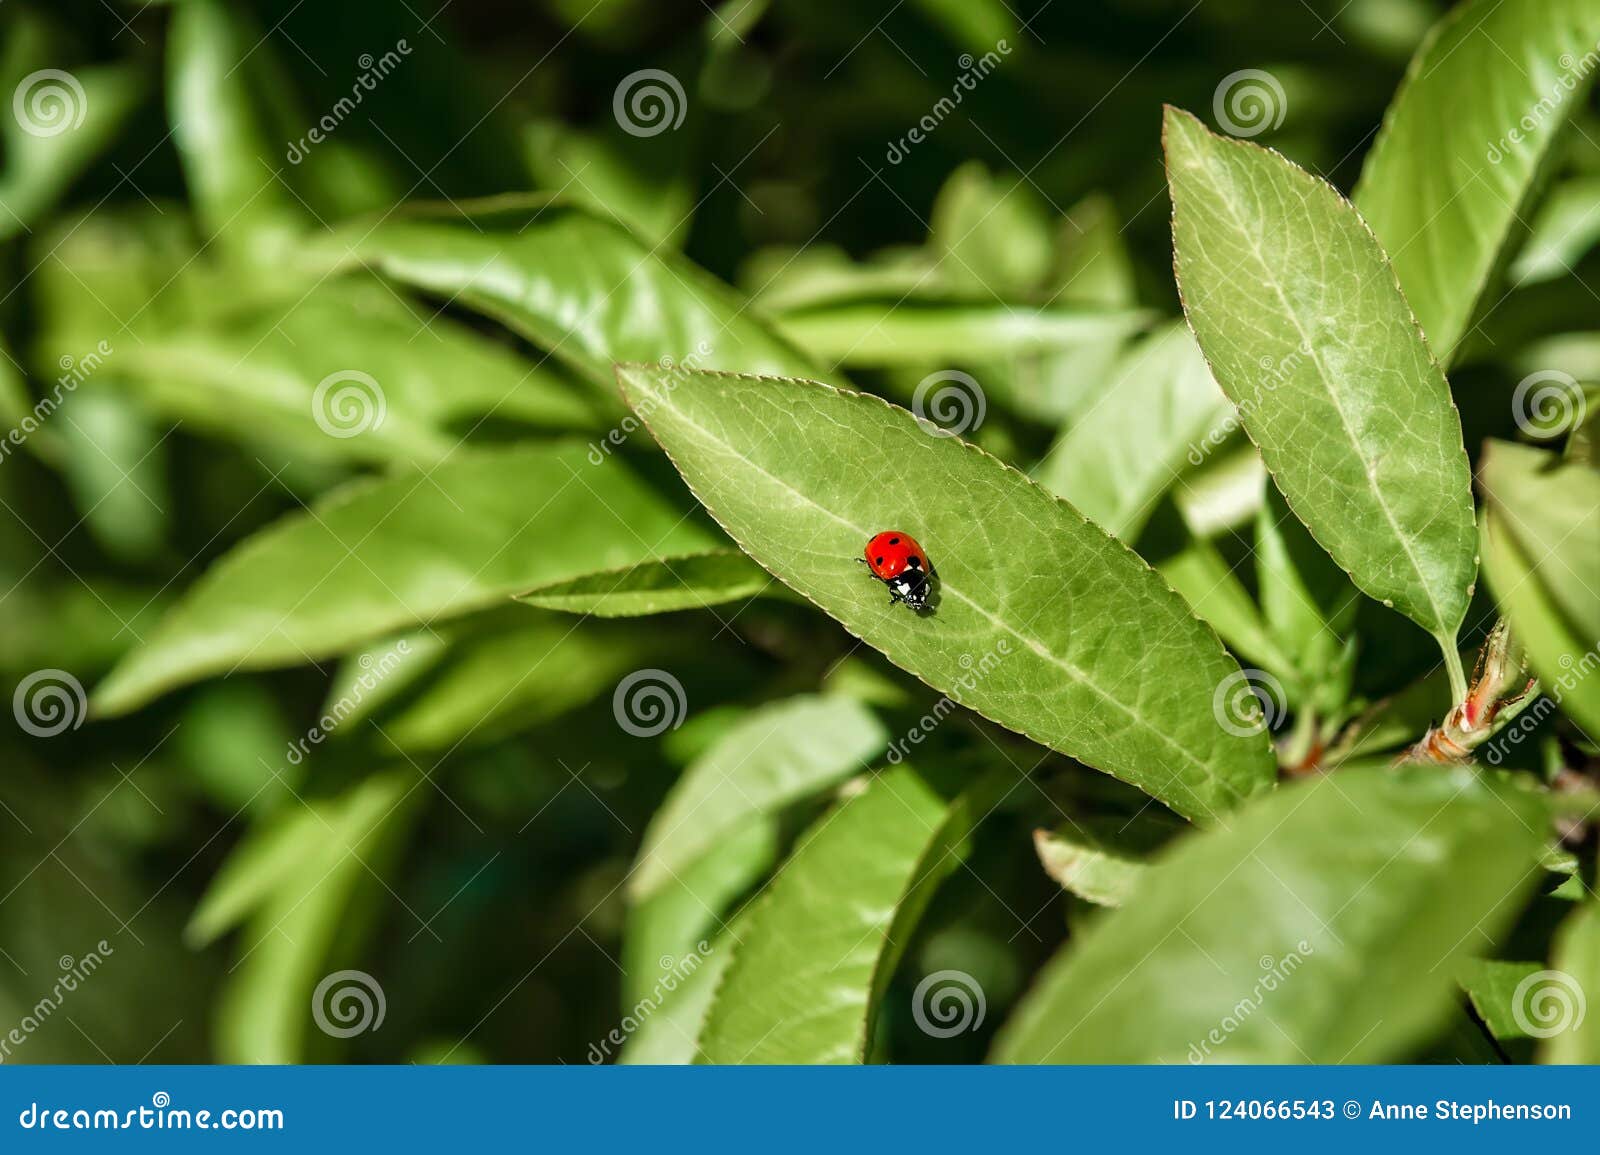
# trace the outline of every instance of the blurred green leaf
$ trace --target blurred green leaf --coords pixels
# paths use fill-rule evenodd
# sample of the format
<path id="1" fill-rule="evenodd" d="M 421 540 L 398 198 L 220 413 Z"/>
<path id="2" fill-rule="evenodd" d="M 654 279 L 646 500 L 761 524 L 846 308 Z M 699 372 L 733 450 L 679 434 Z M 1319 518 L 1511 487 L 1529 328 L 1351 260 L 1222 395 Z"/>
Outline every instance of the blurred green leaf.
<path id="1" fill-rule="evenodd" d="M 884 750 L 889 737 L 872 712 L 850 697 L 808 694 L 755 708 L 687 768 L 652 817 L 628 883 L 630 897 L 638 903 L 665 887 L 730 833 L 745 828 L 753 817 L 772 814 L 860 772 Z"/>
<path id="2" fill-rule="evenodd" d="M 1212 712 L 1213 693 L 1238 670 L 1211 633 L 1135 555 L 1016 472 L 959 439 L 927 433 L 910 415 L 879 400 L 811 383 L 692 373 L 670 380 L 647 366 L 620 369 L 626 393 L 702 501 L 753 558 L 898 664 L 972 709 L 1137 785 L 1191 818 L 1211 818 L 1271 783 L 1275 772 L 1264 739 L 1225 732 Z M 853 560 L 872 533 L 902 527 L 924 544 L 937 575 L 934 612 L 918 616 L 889 601 Z M 1158 694 L 1147 674 L 1152 668 L 1163 671 Z"/>
<path id="3" fill-rule="evenodd" d="M 736 549 L 654 560 L 622 569 L 593 573 L 535 588 L 518 595 L 519 600 L 535 607 L 599 617 L 630 617 L 709 607 L 758 596 L 776 587 L 768 574 Z"/>
<path id="4" fill-rule="evenodd" d="M 1034 848 L 1046 873 L 1068 891 L 1096 904 L 1112 907 L 1122 906 L 1133 896 L 1148 868 L 1148 858 L 1183 829 L 1179 822 L 1156 814 L 1138 814 L 1131 818 L 1090 816 L 1080 820 L 1070 820 L 1052 830 L 1039 829 L 1034 832 Z"/>
<path id="5" fill-rule="evenodd" d="M 1168 110 L 1165 135 L 1173 200 L 1175 261 L 1189 319 L 1220 384 L 1233 400 L 1289 505 L 1362 590 L 1400 610 L 1436 636 L 1451 659 L 1475 575 L 1475 539 L 1468 464 L 1448 389 L 1398 291 L 1384 256 L 1351 207 L 1332 188 L 1267 150 L 1214 136 L 1189 114 Z"/>
<path id="6" fill-rule="evenodd" d="M 561 444 L 459 452 L 429 473 L 403 468 L 384 480 L 356 483 L 321 500 L 311 511 L 286 518 L 235 548 L 196 583 L 143 646 L 122 662 L 94 693 L 94 709 L 107 714 L 124 712 L 175 686 L 212 674 L 293 664 L 335 654 L 376 635 L 490 606 L 538 583 L 718 545 L 717 535 L 683 519 L 674 507 L 614 460 L 602 468 L 590 465 L 581 446 Z"/>
<path id="7" fill-rule="evenodd" d="M 862 1063 L 869 1057 L 874 1022 L 889 979 L 910 936 L 939 883 L 966 858 L 969 834 L 983 815 L 983 790 L 948 803 L 908 766 L 877 773 L 864 790 L 843 802 L 808 832 L 739 928 L 731 965 L 719 985 L 701 1034 L 699 1061 L 714 1063 Z"/>
<path id="8" fill-rule="evenodd" d="M 1164 326 L 1128 348 L 1113 370 L 1103 392 L 1093 398 L 1052 447 L 1034 474 L 1039 483 L 1068 501 L 1112 535 L 1129 542 L 1135 540 L 1160 496 L 1173 485 L 1188 463 L 1205 455 L 1209 433 L 1232 413 L 1227 399 L 1219 390 L 1187 327 L 1178 322 Z"/>
<path id="9" fill-rule="evenodd" d="M 1591 893 L 1589 900 L 1578 905 L 1556 931 L 1551 958 L 1551 972 L 1545 972 L 1548 989 L 1529 991 L 1528 1017 L 1538 1026 L 1545 1040 L 1540 1055 L 1540 1062 L 1566 1064 L 1600 1064 L 1600 1017 L 1586 1007 L 1586 996 L 1600 990 L 1600 906 Z"/>
<path id="10" fill-rule="evenodd" d="M 1473 320 L 1494 272 L 1504 259 L 1549 150 L 1572 109 L 1581 106 L 1593 72 L 1591 56 L 1600 37 L 1600 10 L 1586 0 L 1531 0 L 1510 6 L 1497 0 L 1465 0 L 1439 21 L 1417 52 L 1364 165 L 1353 200 L 1389 256 L 1400 285 L 1438 360 L 1448 365 Z"/>
<path id="11" fill-rule="evenodd" d="M 1535 797 L 1494 786 L 1467 770 L 1426 769 L 1407 773 L 1350 770 L 1282 790 L 1237 816 L 1228 829 L 1188 835 L 1140 882 L 1140 900 L 1095 923 L 1081 940 L 1052 961 L 1004 1029 L 993 1056 L 1002 1062 L 1376 1062 L 1402 1059 L 1443 1021 L 1449 1010 L 1454 962 L 1506 927 L 1536 876 L 1546 814 Z"/>
<path id="12" fill-rule="evenodd" d="M 1532 219 L 1527 239 L 1508 271 L 1509 280 L 1518 287 L 1567 275 L 1600 239 L 1600 175 L 1579 175 L 1560 182 L 1550 190 Z"/>

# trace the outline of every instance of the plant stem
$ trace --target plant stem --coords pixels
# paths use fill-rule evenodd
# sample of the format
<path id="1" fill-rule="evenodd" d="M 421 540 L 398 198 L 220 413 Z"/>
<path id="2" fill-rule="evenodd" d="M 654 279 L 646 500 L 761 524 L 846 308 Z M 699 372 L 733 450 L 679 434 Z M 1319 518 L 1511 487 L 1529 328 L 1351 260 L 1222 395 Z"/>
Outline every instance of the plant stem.
<path id="1" fill-rule="evenodd" d="M 1451 688 L 1452 704 L 1461 705 L 1468 696 L 1469 688 L 1455 637 L 1451 635 L 1435 635 L 1442 651 Z"/>

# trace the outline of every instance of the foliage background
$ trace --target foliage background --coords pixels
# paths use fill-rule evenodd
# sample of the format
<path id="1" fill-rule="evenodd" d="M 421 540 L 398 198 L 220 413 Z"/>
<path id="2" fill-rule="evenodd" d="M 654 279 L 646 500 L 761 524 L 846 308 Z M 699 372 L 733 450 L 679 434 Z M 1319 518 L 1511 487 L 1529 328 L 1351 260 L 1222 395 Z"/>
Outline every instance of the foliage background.
<path id="1" fill-rule="evenodd" d="M 610 362 L 686 362 L 703 332 L 730 335 L 759 366 L 708 359 L 699 368 L 815 367 L 906 405 L 931 371 L 961 368 L 981 383 L 987 413 L 965 435 L 1075 501 L 1153 563 L 1200 564 L 1205 584 L 1266 605 L 1254 520 L 1286 514 L 1237 430 L 1196 466 L 1186 455 L 1227 412 L 1211 392 L 1128 395 L 1115 420 L 1074 429 L 1144 336 L 1177 316 L 1161 105 L 1213 115 L 1224 77 L 1263 68 L 1278 86 L 1275 126 L 1254 137 L 1349 193 L 1409 61 L 1445 7 L 1413 0 L 1129 0 L 1077 3 L 572 0 L 104 3 L 9 4 L 0 11 L 4 90 L 45 68 L 71 72 L 87 111 L 71 131 L 41 137 L 5 126 L 0 228 L 9 283 L 0 307 L 10 425 L 103 342 L 110 351 L 0 467 L 0 655 L 9 688 L 50 669 L 97 694 L 95 715 L 52 735 L 6 726 L 0 788 L 0 1030 L 27 1017 L 65 965 L 106 941 L 109 961 L 7 1054 L 7 1061 L 585 1061 L 654 989 L 657 951 L 673 959 L 716 930 L 804 831 L 940 699 L 825 615 L 731 560 L 713 608 L 618 620 L 516 606 L 507 594 L 587 571 L 564 565 L 584 512 L 527 546 L 527 575 L 463 613 L 417 610 L 405 635 L 427 657 L 325 741 L 287 753 L 393 640 L 327 591 L 287 599 L 301 632 L 248 660 L 298 573 L 332 573 L 352 588 L 470 551 L 473 533 L 522 532 L 565 475 L 508 464 L 524 445 L 577 436 L 569 470 L 623 418 Z M 1073 947 L 1146 856 L 1183 824 L 1135 790 L 960 709 L 916 753 L 940 799 L 998 772 L 1014 776 L 905 909 L 863 984 L 860 1054 L 899 1062 L 979 1061 L 1047 959 Z M 1511 397 L 1534 369 L 1592 377 L 1600 126 L 1582 89 L 1499 244 L 1491 302 L 1449 379 L 1473 462 L 1487 437 L 1529 445 Z M 1522 883 L 1520 834 L 1468 817 L 1439 860 L 1452 869 L 1507 856 L 1490 902 L 1452 892 L 1450 874 L 1381 881 L 1374 892 L 1464 917 L 1432 926 L 1409 963 L 1468 953 L 1413 1026 L 1367 1043 L 1371 1059 L 1529 1060 L 1537 1043 L 1511 1013 L 1521 979 L 1550 960 L 1555 929 L 1583 904 L 1594 842 L 1580 822 L 1539 843 L 1551 869 Z M 1293 629 L 1293 618 L 1211 620 L 1246 666 L 1264 665 L 1284 773 L 1388 761 L 1452 706 L 1433 638 L 1354 590 L 1291 520 L 1283 543 L 1336 645 L 1264 663 L 1236 631 Z M 751 722 L 772 748 L 754 759 L 775 777 L 812 765 L 704 840 L 727 860 L 715 911 L 650 913 L 627 882 L 644 834 L 685 767 Z M 217 561 L 285 517 L 325 524 L 328 494 L 362 477 L 457 466 L 481 451 L 486 466 L 427 506 L 378 488 L 394 541 L 366 545 L 385 516 L 328 530 L 338 544 L 255 564 L 214 596 L 207 654 L 130 660 Z M 640 492 L 606 495 L 636 532 L 607 570 L 671 535 L 682 553 L 721 538 L 643 431 L 618 449 Z M 1411 841 L 1359 807 L 1295 834 L 1325 867 L 1378 856 L 1312 923 L 1339 926 L 1357 972 L 1386 947 L 1336 919 Z M 1576 708 L 1547 712 L 1501 768 L 1584 798 L 1595 755 Z M 360 968 L 384 993 L 383 1025 L 343 1039 L 315 1029 L 312 990 L 337 969 Z M 353 369 L 383 387 L 387 435 L 332 436 L 314 420 L 317 381 Z M 685 703 L 665 734 L 641 738 L 620 724 L 612 689 L 640 668 L 668 668 Z M 683 88 L 681 125 L 654 136 L 624 132 L 612 104 L 625 77 L 663 69 Z M 984 995 L 983 1021 L 948 1037 L 918 1025 L 921 979 L 948 970 Z M 863 834 L 817 866 L 843 908 L 893 834 L 863 812 Z M 1067 890 L 1049 872 L 1052 828 L 1103 834 L 1104 874 Z M 520 306 L 544 314 L 544 331 L 474 285 L 497 248 L 527 237 Z M 532 191 L 625 219 L 636 239 L 558 206 L 497 217 L 471 199 Z M 372 64 L 402 43 L 407 49 L 321 143 L 290 152 Z M 892 148 L 999 42 L 999 64 L 898 161 Z M 700 331 L 680 316 L 695 266 L 732 286 Z M 1594 510 L 1576 507 L 1543 543 L 1587 567 Z M 407 201 L 437 202 L 440 232 L 385 233 L 370 224 Z M 778 949 L 771 983 L 742 978 L 756 1024 L 804 957 Z M 1212 1003 L 1180 968 L 1161 978 L 1165 998 L 1209 1023 Z M 1460 642 L 1476 651 L 1501 608 L 1480 581 Z M 1292 1021 L 1338 991 L 1309 980 L 1263 1012 Z M 1392 812 L 1428 829 L 1441 768 Z M 1104 1037 L 1144 1038 L 1163 1007 L 1129 1007 Z M 1255 916 L 1243 897 L 1211 925 L 1224 943 Z M 1412 995 L 1400 978 L 1370 1014 L 1392 1020 Z M 815 1058 L 828 1046 L 806 1039 L 762 1057 Z M 766 724 L 820 690 L 819 715 Z M 1580 25 L 1585 5 L 1528 4 Z M 864 476 L 894 475 L 901 462 L 863 457 Z M 1368 708 L 1398 693 L 1402 704 L 1351 730 Z M 1188 400 L 1188 427 L 1156 429 Z"/>

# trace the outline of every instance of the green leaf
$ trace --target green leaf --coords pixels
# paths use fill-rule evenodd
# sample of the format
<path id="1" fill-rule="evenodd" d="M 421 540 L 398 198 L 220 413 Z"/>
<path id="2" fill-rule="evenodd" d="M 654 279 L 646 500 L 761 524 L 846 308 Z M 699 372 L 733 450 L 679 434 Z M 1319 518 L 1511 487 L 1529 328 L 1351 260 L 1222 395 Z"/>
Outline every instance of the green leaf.
<path id="1" fill-rule="evenodd" d="M 1050 831 L 1039 829 L 1034 832 L 1035 849 L 1046 873 L 1066 890 L 1096 904 L 1112 907 L 1123 906 L 1132 896 L 1147 872 L 1149 857 L 1181 830 L 1180 824 L 1168 818 L 1140 814 L 1131 819 L 1116 817 L 1075 819 Z"/>
<path id="2" fill-rule="evenodd" d="M 1347 770 L 1267 796 L 1233 819 L 1229 828 L 1186 836 L 1142 878 L 1137 901 L 1099 920 L 1049 965 L 1001 1033 L 993 1057 L 1004 1062 L 1110 1063 L 1189 1062 L 1363 1063 L 1402 1059 L 1450 1014 L 1454 964 L 1507 926 L 1536 876 L 1546 815 L 1536 796 L 1498 788 L 1469 771 L 1431 768 L 1409 773 Z"/>
<path id="3" fill-rule="evenodd" d="M 1254 556 L 1261 604 L 1269 630 L 1280 647 L 1294 655 L 1295 669 L 1308 685 L 1316 686 L 1330 677 L 1349 651 L 1347 642 L 1354 625 L 1360 597 L 1347 576 L 1332 561 L 1290 511 L 1275 488 L 1268 486 L 1256 527 Z"/>
<path id="4" fill-rule="evenodd" d="M 762 595 L 773 584 L 770 576 L 737 550 L 718 551 L 650 561 L 622 569 L 586 574 L 579 577 L 538 587 L 520 594 L 517 600 L 546 609 L 605 617 L 633 617 L 714 606 Z"/>
<path id="5" fill-rule="evenodd" d="M 955 438 L 929 434 L 911 415 L 878 399 L 807 382 L 697 373 L 668 380 L 646 366 L 619 369 L 626 393 L 707 508 L 755 560 L 900 666 L 977 712 L 1135 784 L 1189 817 L 1210 818 L 1273 782 L 1274 770 L 1264 738 L 1227 733 L 1211 710 L 1216 687 L 1239 672 L 1212 634 L 1141 560 L 1071 509 L 993 458 Z M 924 545 L 937 572 L 934 612 L 920 616 L 894 605 L 854 560 L 870 536 L 887 528 L 904 528 Z"/>
<path id="6" fill-rule="evenodd" d="M 219 0 L 187 0 L 175 8 L 166 42 L 169 92 L 169 119 L 196 213 L 207 233 L 246 257 L 276 255 L 305 224 L 309 215 L 277 173 L 284 168 L 253 78 L 257 68 L 251 57 L 274 49 L 237 7 Z"/>
<path id="7" fill-rule="evenodd" d="M 1587 174 L 1570 178 L 1556 185 L 1543 200 L 1529 227 L 1529 236 L 1508 270 L 1510 281 L 1518 288 L 1569 274 L 1600 239 L 1600 175 Z"/>
<path id="8" fill-rule="evenodd" d="M 1352 208 L 1331 187 L 1266 149 L 1213 136 L 1191 115 L 1169 108 L 1165 130 L 1177 271 L 1187 315 L 1219 383 L 1232 400 L 1292 510 L 1364 592 L 1398 609 L 1435 635 L 1451 657 L 1475 576 L 1475 538 L 1468 463 L 1448 388 L 1402 298 L 1383 253 Z"/>
<path id="9" fill-rule="evenodd" d="M 1551 960 L 1553 974 L 1546 972 L 1548 987 L 1542 992 L 1536 989 L 1529 992 L 1529 1016 L 1545 1039 L 1539 1058 L 1541 1062 L 1565 1064 L 1600 1064 L 1600 1008 L 1591 1005 L 1600 993 L 1600 905 L 1592 896 L 1564 920 L 1555 935 Z"/>
<path id="10" fill-rule="evenodd" d="M 1581 639 L 1600 640 L 1600 595 L 1595 589 L 1600 550 L 1600 471 L 1580 463 L 1564 462 L 1548 451 L 1504 441 L 1487 441 L 1480 465 L 1480 483 L 1486 499 L 1520 552 L 1531 562 L 1539 584 Z"/>
<path id="11" fill-rule="evenodd" d="M 494 605 L 535 584 L 717 545 L 716 534 L 696 526 L 615 460 L 603 469 L 590 465 L 582 446 L 562 444 L 460 452 L 427 474 L 405 468 L 381 481 L 356 483 L 323 499 L 308 513 L 291 515 L 236 547 L 195 584 L 152 636 L 117 667 L 94 695 L 94 708 L 105 713 L 122 713 L 177 685 L 234 669 L 272 668 L 333 655 L 380 634 Z"/>
<path id="12" fill-rule="evenodd" d="M 341 797 L 306 803 L 318 837 L 311 845 L 296 844 L 301 852 L 293 865 L 284 862 L 288 845 L 269 835 L 270 853 L 253 843 L 248 861 L 235 873 L 226 871 L 228 887 L 209 910 L 198 934 L 211 932 L 246 909 L 257 910 L 243 938 L 244 953 L 217 999 L 215 1029 L 217 1058 L 228 1063 L 279 1064 L 305 1061 L 315 988 L 364 938 L 379 904 L 362 900 L 364 889 L 377 884 L 417 808 L 406 803 L 416 797 L 414 777 L 400 774 L 376 775 Z M 288 819 L 306 842 L 301 816 Z M 361 986 L 372 994 L 371 976 L 363 974 Z M 324 999 L 315 1013 L 328 1014 L 331 1006 Z"/>
<path id="13" fill-rule="evenodd" d="M 1114 536 L 1129 542 L 1135 540 L 1158 500 L 1178 478 L 1188 462 L 1200 455 L 1208 433 L 1231 413 L 1228 401 L 1217 387 L 1188 329 L 1179 322 L 1160 328 L 1125 352 L 1104 390 L 1055 443 L 1034 474 L 1039 483 L 1064 498 Z"/>
<path id="14" fill-rule="evenodd" d="M 1191 607 L 1198 616 L 1213 627 L 1232 652 L 1245 661 L 1255 664 L 1281 677 L 1289 677 L 1294 669 L 1292 661 L 1271 636 L 1251 595 L 1213 543 L 1205 538 L 1193 538 L 1180 550 L 1155 562 L 1155 569 Z"/>
<path id="15" fill-rule="evenodd" d="M 723 834 L 700 858 L 685 867 L 647 899 L 630 907 L 623 935 L 623 999 L 630 1005 L 648 997 L 652 987 L 662 981 L 690 951 L 699 953 L 697 944 L 729 925 L 722 920 L 731 903 L 768 874 L 779 859 L 779 821 L 767 814 L 759 814 Z M 688 1036 L 691 1042 L 698 1034 L 698 1028 Z"/>
<path id="16" fill-rule="evenodd" d="M 400 710 L 377 725 L 383 736 L 403 750 L 443 750 L 471 740 L 486 742 L 563 714 L 594 699 L 640 662 L 651 640 L 613 632 L 601 634 L 569 620 L 527 612 L 510 615 L 493 612 L 450 632 L 449 650 Z"/>
<path id="17" fill-rule="evenodd" d="M 762 325 L 733 290 L 683 258 L 648 248 L 617 222 L 544 197 L 509 196 L 439 209 L 418 209 L 335 232 L 305 259 L 313 266 L 365 261 L 387 277 L 494 318 L 610 392 L 615 361 L 666 359 L 668 364 L 758 372 L 820 375 L 817 365 Z"/>
<path id="18" fill-rule="evenodd" d="M 1492 276 L 1518 230 L 1546 156 L 1572 110 L 1581 106 L 1594 69 L 1594 50 L 1600 35 L 1600 10 L 1587 0 L 1531 0 L 1513 5 L 1492 0 L 1462 2 L 1433 28 L 1414 58 L 1364 166 L 1353 200 L 1391 259 L 1400 284 L 1435 354 L 1448 365 L 1473 320 Z"/>
<path id="19" fill-rule="evenodd" d="M 740 927 L 733 960 L 718 989 L 700 1038 L 700 1062 L 743 1064 L 862 1064 L 868 1057 L 874 1023 L 887 983 L 914 927 L 939 883 L 965 859 L 968 836 L 981 815 L 979 790 L 948 803 L 908 766 L 882 772 L 863 790 L 826 815 L 807 834 Z"/>
<path id="20" fill-rule="evenodd" d="M 931 214 L 929 243 L 940 255 L 937 275 L 942 283 L 982 298 L 992 294 L 998 300 L 1017 299 L 1038 285 L 1049 271 L 1054 251 L 1047 212 L 1040 196 L 1021 178 L 1005 182 L 993 178 L 981 162 L 973 161 L 960 166 L 947 179 L 935 199 Z"/>
<path id="21" fill-rule="evenodd" d="M 746 914 L 731 921 L 709 944 L 703 956 L 696 950 L 693 967 L 685 974 L 683 966 L 628 1009 L 619 1028 L 621 1052 L 609 1050 L 619 1044 L 618 1034 L 608 1035 L 604 1041 L 606 1048 L 597 1059 L 593 1048 L 588 1056 L 593 1063 L 615 1053 L 620 1065 L 689 1065 L 700 1056 L 698 1041 L 713 1000 L 733 959 L 734 947 L 744 929 Z"/>
<path id="22" fill-rule="evenodd" d="M 1519 548 L 1503 514 L 1493 507 L 1486 510 L 1482 530 L 1483 570 L 1502 614 L 1507 618 L 1546 694 L 1589 735 L 1600 735 L 1600 680 L 1593 676 L 1594 643 L 1575 632 L 1544 585 L 1532 560 Z"/>
<path id="23" fill-rule="evenodd" d="M 149 402 L 168 415 L 241 440 L 266 437 L 311 458 L 437 462 L 459 444 L 458 432 L 487 417 L 569 431 L 599 425 L 594 408 L 557 374 L 533 364 L 447 318 L 426 319 L 380 285 L 335 280 L 291 299 L 206 318 L 151 336 L 119 353 L 114 367 Z"/>
<path id="24" fill-rule="evenodd" d="M 628 884 L 629 896 L 637 903 L 657 892 L 733 831 L 743 828 L 754 816 L 775 814 L 787 805 L 810 796 L 857 773 L 883 752 L 889 737 L 874 715 L 854 699 L 830 695 L 796 697 L 754 709 L 687 769 L 652 818 Z"/>
<path id="25" fill-rule="evenodd" d="M 786 312 L 774 319 L 780 330 L 798 346 L 825 363 L 873 367 L 968 361 L 999 355 L 1057 351 L 1126 336 L 1145 326 L 1151 315 L 1143 310 L 1069 305 L 1011 305 L 925 293 L 906 295 L 897 293 Z"/>
<path id="26" fill-rule="evenodd" d="M 1539 962 L 1510 961 L 1472 958 L 1462 961 L 1456 972 L 1458 982 L 1466 992 L 1474 1009 L 1497 1041 L 1529 1037 L 1527 1029 L 1518 1019 L 1519 1015 L 1526 1021 L 1528 1010 L 1524 997 L 1531 983 L 1529 977 L 1542 969 Z"/>

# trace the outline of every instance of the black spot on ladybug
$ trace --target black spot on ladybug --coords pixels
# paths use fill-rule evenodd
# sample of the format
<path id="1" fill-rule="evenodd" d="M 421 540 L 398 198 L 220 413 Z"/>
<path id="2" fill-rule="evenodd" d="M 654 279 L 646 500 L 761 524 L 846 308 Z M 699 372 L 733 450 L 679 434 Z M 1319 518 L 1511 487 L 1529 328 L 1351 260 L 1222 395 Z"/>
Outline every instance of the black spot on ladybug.
<path id="1" fill-rule="evenodd" d="M 883 557 L 880 556 L 875 559 L 875 564 L 882 565 L 884 561 Z"/>
<path id="2" fill-rule="evenodd" d="M 891 545 L 898 545 L 901 540 L 897 537 L 891 537 L 889 543 Z"/>

